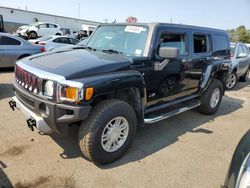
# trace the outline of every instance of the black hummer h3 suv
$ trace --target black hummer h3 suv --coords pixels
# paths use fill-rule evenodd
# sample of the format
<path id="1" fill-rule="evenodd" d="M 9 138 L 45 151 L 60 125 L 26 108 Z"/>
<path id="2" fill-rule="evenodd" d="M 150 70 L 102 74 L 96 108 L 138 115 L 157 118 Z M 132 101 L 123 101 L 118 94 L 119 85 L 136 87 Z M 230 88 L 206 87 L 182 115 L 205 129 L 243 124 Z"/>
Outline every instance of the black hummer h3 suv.
<path id="1" fill-rule="evenodd" d="M 192 26 L 158 23 L 149 24 L 104 24 L 99 26 L 89 39 L 85 48 L 79 47 L 72 49 L 46 53 L 32 56 L 21 60 L 16 63 L 14 85 L 15 97 L 9 102 L 12 109 L 18 108 L 26 114 L 28 126 L 32 129 L 36 127 L 41 131 L 47 133 L 54 131 L 61 134 L 66 131 L 70 125 L 79 125 L 79 145 L 85 157 L 97 163 L 109 163 L 121 157 L 129 147 L 136 132 L 136 127 L 154 123 L 172 116 L 197 107 L 199 112 L 210 115 L 217 111 L 224 93 L 224 83 L 227 78 L 230 59 L 230 52 L 229 41 L 226 31 Z"/>

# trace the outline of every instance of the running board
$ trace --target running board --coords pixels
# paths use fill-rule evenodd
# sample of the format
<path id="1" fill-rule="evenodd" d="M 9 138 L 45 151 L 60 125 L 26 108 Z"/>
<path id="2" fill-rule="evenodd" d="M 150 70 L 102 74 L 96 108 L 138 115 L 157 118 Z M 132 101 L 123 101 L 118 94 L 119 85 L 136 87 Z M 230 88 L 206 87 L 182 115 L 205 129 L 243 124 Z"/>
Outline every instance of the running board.
<path id="1" fill-rule="evenodd" d="M 179 108 L 173 110 L 159 115 L 160 116 L 152 115 L 146 116 L 144 119 L 145 124 L 150 124 L 155 123 L 159 121 L 163 120 L 176 115 L 192 109 L 197 107 L 200 106 L 201 102 L 198 100 L 194 100 L 196 101 L 193 101 L 187 105 L 183 107 Z"/>

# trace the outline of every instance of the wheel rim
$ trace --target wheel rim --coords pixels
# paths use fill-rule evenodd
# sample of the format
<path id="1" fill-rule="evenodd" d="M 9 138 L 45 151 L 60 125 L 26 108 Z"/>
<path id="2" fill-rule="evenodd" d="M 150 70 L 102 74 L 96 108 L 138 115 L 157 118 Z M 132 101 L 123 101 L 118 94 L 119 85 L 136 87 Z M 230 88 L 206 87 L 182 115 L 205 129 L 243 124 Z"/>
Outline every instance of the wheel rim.
<path id="1" fill-rule="evenodd" d="M 250 186 L 250 180 L 249 182 L 250 178 L 250 152 L 244 161 L 240 169 L 239 174 L 237 180 L 236 186 L 234 187 L 239 188 L 245 188 Z"/>
<path id="2" fill-rule="evenodd" d="M 117 117 L 113 119 L 105 126 L 105 127 L 102 133 L 101 142 L 102 147 L 105 151 L 109 152 L 113 152 L 116 151 L 121 148 L 124 144 L 128 136 L 129 130 L 129 125 L 127 120 L 123 117 Z"/>
<path id="3" fill-rule="evenodd" d="M 237 79 L 235 74 L 230 74 L 230 75 L 226 83 L 227 88 L 233 88 L 236 83 Z"/>
<path id="4" fill-rule="evenodd" d="M 220 99 L 220 91 L 217 87 L 213 92 L 211 97 L 210 104 L 211 108 L 215 108 L 218 104 Z"/>

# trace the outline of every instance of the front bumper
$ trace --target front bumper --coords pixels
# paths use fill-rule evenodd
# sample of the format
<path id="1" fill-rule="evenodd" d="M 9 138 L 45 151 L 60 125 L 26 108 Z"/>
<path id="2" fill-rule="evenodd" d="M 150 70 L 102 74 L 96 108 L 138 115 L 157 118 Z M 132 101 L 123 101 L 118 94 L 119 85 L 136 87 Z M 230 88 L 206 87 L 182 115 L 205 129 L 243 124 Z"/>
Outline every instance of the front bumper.
<path id="1" fill-rule="evenodd" d="M 87 118 L 92 107 L 88 105 L 86 106 L 82 106 L 70 104 L 57 103 L 35 96 L 31 94 L 14 81 L 13 83 L 15 95 L 12 99 L 13 102 L 15 102 L 17 108 L 19 109 L 26 115 L 27 119 L 35 120 L 37 129 L 38 129 L 45 133 L 49 133 L 53 131 L 60 133 L 64 133 L 65 129 L 66 131 L 69 125 L 74 123 L 79 122 Z"/>

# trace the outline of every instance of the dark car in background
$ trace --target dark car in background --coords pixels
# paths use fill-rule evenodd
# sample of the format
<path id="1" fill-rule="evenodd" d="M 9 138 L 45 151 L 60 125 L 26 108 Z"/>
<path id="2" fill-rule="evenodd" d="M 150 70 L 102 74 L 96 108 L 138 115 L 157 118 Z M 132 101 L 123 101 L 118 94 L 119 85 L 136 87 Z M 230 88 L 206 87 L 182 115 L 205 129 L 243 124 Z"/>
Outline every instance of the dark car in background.
<path id="1" fill-rule="evenodd" d="M 249 188 L 250 186 L 250 130 L 248 130 L 248 132 L 243 136 L 236 149 L 233 155 L 230 166 L 228 170 L 228 171 L 224 185 L 224 188 Z"/>
<path id="2" fill-rule="evenodd" d="M 230 44 L 231 56 L 231 60 L 232 62 L 230 66 L 230 73 L 228 77 L 228 79 L 226 83 L 226 88 L 229 89 L 229 90 L 234 88 L 238 80 L 243 81 L 247 81 L 249 74 L 250 58 L 250 54 L 249 50 L 246 45 L 245 45 L 242 43 L 232 43 Z"/>
<path id="3" fill-rule="evenodd" d="M 0 68 L 14 67 L 15 66 L 15 62 L 20 59 L 34 54 L 40 53 L 45 51 L 45 49 L 43 46 L 35 45 L 34 45 L 27 41 L 23 39 L 7 33 L 0 33 Z"/>

